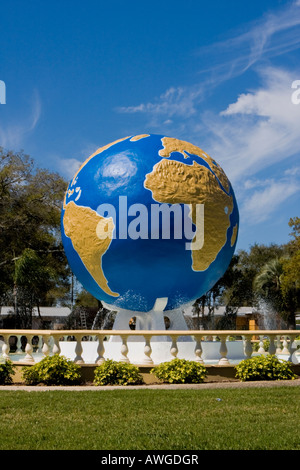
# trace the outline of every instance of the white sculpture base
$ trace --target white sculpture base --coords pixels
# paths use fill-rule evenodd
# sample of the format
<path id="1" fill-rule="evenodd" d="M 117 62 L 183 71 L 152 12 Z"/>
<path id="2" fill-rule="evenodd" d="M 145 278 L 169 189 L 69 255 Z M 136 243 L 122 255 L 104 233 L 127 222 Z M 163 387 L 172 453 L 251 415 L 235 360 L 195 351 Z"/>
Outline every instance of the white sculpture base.
<path id="1" fill-rule="evenodd" d="M 168 329 L 173 330 L 188 330 L 188 328 L 184 318 L 182 308 L 180 308 L 168 311 L 164 311 L 168 301 L 168 298 L 158 298 L 155 303 L 153 309 L 147 312 L 135 311 L 118 308 L 114 306 L 109 305 L 102 302 L 105 308 L 111 311 L 117 309 L 117 314 L 114 322 L 113 329 L 114 331 L 119 330 L 126 330 L 130 331 L 130 326 L 129 326 L 131 319 L 135 319 L 135 330 L 166 330 L 166 320 L 168 324 Z M 151 342 L 162 341 L 168 341 L 167 336 L 162 336 L 158 337 L 153 337 Z M 141 341 L 143 338 L 133 337 L 129 341 Z M 120 337 L 112 337 L 110 341 L 120 341 Z"/>

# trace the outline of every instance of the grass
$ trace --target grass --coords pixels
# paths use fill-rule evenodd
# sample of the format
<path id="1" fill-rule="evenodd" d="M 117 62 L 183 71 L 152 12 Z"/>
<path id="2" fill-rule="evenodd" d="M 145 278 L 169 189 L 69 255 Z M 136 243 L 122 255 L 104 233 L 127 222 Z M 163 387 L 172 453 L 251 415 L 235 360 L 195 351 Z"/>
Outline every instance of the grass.
<path id="1" fill-rule="evenodd" d="M 0 450 L 179 450 L 300 450 L 299 434 L 300 428 L 300 388 L 284 386 L 269 388 L 196 390 L 155 390 L 71 391 L 0 391 Z"/>

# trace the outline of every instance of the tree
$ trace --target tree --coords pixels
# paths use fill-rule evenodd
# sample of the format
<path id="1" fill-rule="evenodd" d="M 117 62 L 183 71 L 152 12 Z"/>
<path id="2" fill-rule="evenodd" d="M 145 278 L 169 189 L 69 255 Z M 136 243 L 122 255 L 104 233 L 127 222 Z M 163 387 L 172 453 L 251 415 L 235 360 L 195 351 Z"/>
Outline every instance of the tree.
<path id="1" fill-rule="evenodd" d="M 300 218 L 296 217 L 290 219 L 289 226 L 293 228 L 291 235 L 293 238 L 287 246 L 290 256 L 283 260 L 283 271 L 281 281 L 281 291 L 285 304 L 290 305 L 290 310 L 295 310 L 300 307 Z M 292 319 L 294 323 L 294 318 L 292 318 Z"/>
<path id="2" fill-rule="evenodd" d="M 284 262 L 283 266 L 283 270 L 282 285 L 283 293 L 286 294 L 291 286 L 298 290 L 300 289 L 300 218 L 295 218 L 290 220 L 288 225 L 294 229 L 291 234 L 293 238 L 287 246 L 289 252 L 289 256 Z"/>
<path id="3" fill-rule="evenodd" d="M 194 303 L 193 307 L 194 313 L 197 317 L 197 327 L 200 328 L 200 324 L 205 328 L 235 329 L 236 315 L 239 307 L 244 306 L 255 306 L 257 302 L 257 293 L 253 283 L 256 276 L 258 275 L 265 264 L 277 257 L 280 258 L 285 256 L 289 253 L 287 247 L 275 244 L 265 245 L 254 244 L 250 247 L 249 251 L 241 250 L 236 254 L 232 258 L 228 268 L 222 277 L 215 285 L 212 289 Z M 214 316 L 215 309 L 220 305 L 225 306 L 225 312 L 224 317 L 215 325 Z M 204 315 L 204 308 L 208 306 L 208 316 Z"/>
<path id="4" fill-rule="evenodd" d="M 255 278 L 266 264 L 276 258 L 281 258 L 286 255 L 287 251 L 285 246 L 274 244 L 266 245 L 262 244 L 262 245 L 255 244 L 250 247 L 249 252 L 242 250 L 238 253 L 239 260 L 238 261 L 237 268 L 240 272 L 240 277 L 237 278 L 237 285 L 235 282 L 235 298 L 237 299 L 241 306 L 254 306 L 256 303 L 256 291 L 253 283 Z"/>
<path id="5" fill-rule="evenodd" d="M 67 185 L 63 178 L 56 173 L 36 168 L 33 159 L 21 152 L 15 153 L 7 151 L 0 147 L 0 252 L 1 256 L 0 267 L 0 296 L 2 305 L 12 299 L 15 285 L 16 274 L 18 271 L 18 302 L 19 308 L 21 300 L 27 304 L 29 296 L 33 294 L 32 288 L 33 272 L 25 269 L 21 270 L 22 263 L 28 266 L 32 262 L 40 276 L 40 285 L 45 278 L 47 270 L 55 272 L 55 276 L 51 276 L 51 282 L 44 283 L 44 295 L 41 297 L 41 288 L 38 287 L 40 294 L 34 293 L 36 301 L 39 297 L 44 304 L 53 305 L 59 298 L 63 300 L 69 290 L 69 278 L 70 272 L 62 245 L 60 234 L 60 217 L 62 202 Z M 34 282 L 38 282 L 37 276 Z"/>
<path id="6" fill-rule="evenodd" d="M 15 264 L 15 273 L 14 277 L 15 287 L 15 313 L 20 317 L 20 309 L 28 309 L 30 317 L 34 306 L 35 308 L 36 305 L 42 328 L 43 326 L 43 321 L 40 312 L 40 306 L 46 304 L 47 294 L 53 285 L 55 285 L 57 278 L 56 272 L 51 266 L 45 265 L 43 261 L 34 250 L 27 248 L 18 259 Z M 18 291 L 22 292 L 21 297 L 22 301 L 20 306 L 18 306 Z M 23 296 L 25 292 L 27 295 Z"/>
<path id="7" fill-rule="evenodd" d="M 264 294 L 268 297 L 272 297 L 274 293 L 280 295 L 281 287 L 281 279 L 283 272 L 283 264 L 281 260 L 277 258 L 275 258 L 264 265 L 262 269 L 259 274 L 255 277 L 254 282 L 254 288 L 259 292 Z"/>
<path id="8" fill-rule="evenodd" d="M 213 287 L 202 296 L 195 301 L 193 305 L 193 314 L 196 314 L 197 320 L 197 329 L 200 329 L 200 325 L 205 329 L 214 329 L 215 325 L 215 320 L 214 315 L 215 309 L 220 292 L 221 286 L 220 282 L 217 282 Z M 205 307 L 207 307 L 208 312 L 205 317 Z"/>
<path id="9" fill-rule="evenodd" d="M 205 329 L 214 329 L 219 326 L 215 324 L 215 309 L 220 305 L 226 305 L 226 315 L 228 314 L 228 329 L 233 328 L 233 324 L 232 317 L 236 312 L 237 309 L 233 309 L 237 302 L 235 298 L 235 287 L 237 284 L 237 279 L 240 275 L 239 271 L 236 268 L 238 261 L 238 256 L 234 255 L 230 263 L 228 268 L 224 274 L 210 290 L 194 302 L 193 307 L 193 314 L 195 314 L 197 319 L 197 327 L 199 330 L 201 325 Z M 205 306 L 208 312 L 205 317 Z"/>

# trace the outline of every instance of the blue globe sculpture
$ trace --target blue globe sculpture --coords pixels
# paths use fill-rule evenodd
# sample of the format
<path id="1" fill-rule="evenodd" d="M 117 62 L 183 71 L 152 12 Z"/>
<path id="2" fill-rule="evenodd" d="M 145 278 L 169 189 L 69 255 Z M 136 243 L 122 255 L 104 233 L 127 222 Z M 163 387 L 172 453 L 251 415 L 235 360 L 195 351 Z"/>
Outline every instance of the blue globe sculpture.
<path id="1" fill-rule="evenodd" d="M 110 305 L 125 309 L 145 312 L 151 310 L 157 298 L 167 298 L 166 309 L 171 310 L 193 301 L 205 294 L 224 274 L 231 260 L 237 242 L 239 216 L 237 204 L 232 187 L 225 173 L 215 160 L 198 147 L 190 143 L 161 135 L 143 134 L 120 139 L 99 149 L 83 163 L 70 182 L 65 195 L 61 217 L 62 240 L 70 267 L 85 289 L 98 299 Z"/>

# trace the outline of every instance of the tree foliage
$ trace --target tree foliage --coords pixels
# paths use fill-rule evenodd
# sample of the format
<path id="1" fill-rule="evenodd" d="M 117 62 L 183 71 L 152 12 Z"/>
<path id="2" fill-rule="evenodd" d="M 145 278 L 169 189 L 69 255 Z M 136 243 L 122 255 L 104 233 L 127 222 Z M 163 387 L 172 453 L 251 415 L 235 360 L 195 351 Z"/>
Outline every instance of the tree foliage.
<path id="1" fill-rule="evenodd" d="M 293 229 L 291 242 L 285 245 L 272 244 L 268 245 L 253 244 L 248 251 L 241 250 L 233 256 L 229 266 L 222 278 L 218 281 L 212 289 L 194 303 L 194 311 L 197 315 L 199 329 L 200 325 L 206 329 L 235 329 L 237 311 L 239 307 L 246 306 L 259 308 L 259 299 L 262 298 L 270 304 L 275 312 L 280 315 L 288 327 L 295 328 L 295 312 L 300 306 L 300 218 L 290 220 L 290 225 Z M 220 305 L 225 306 L 224 316 L 216 323 L 214 313 Z M 207 307 L 207 316 L 203 315 L 205 307 Z"/>
<path id="2" fill-rule="evenodd" d="M 60 212 L 66 186 L 64 179 L 56 173 L 47 170 L 36 168 L 33 159 L 21 152 L 16 153 L 0 148 L 0 251 L 1 255 L 0 268 L 0 296 L 3 304 L 28 307 L 29 297 L 34 305 L 52 305 L 68 291 L 68 283 L 69 269 L 64 253 L 60 236 Z"/>
<path id="3" fill-rule="evenodd" d="M 282 290 L 284 295 L 288 295 L 291 288 L 298 290 L 300 289 L 300 218 L 297 217 L 290 219 L 289 226 L 293 228 L 293 230 L 291 233 L 292 239 L 288 246 L 289 252 L 289 256 L 283 262 Z"/>

